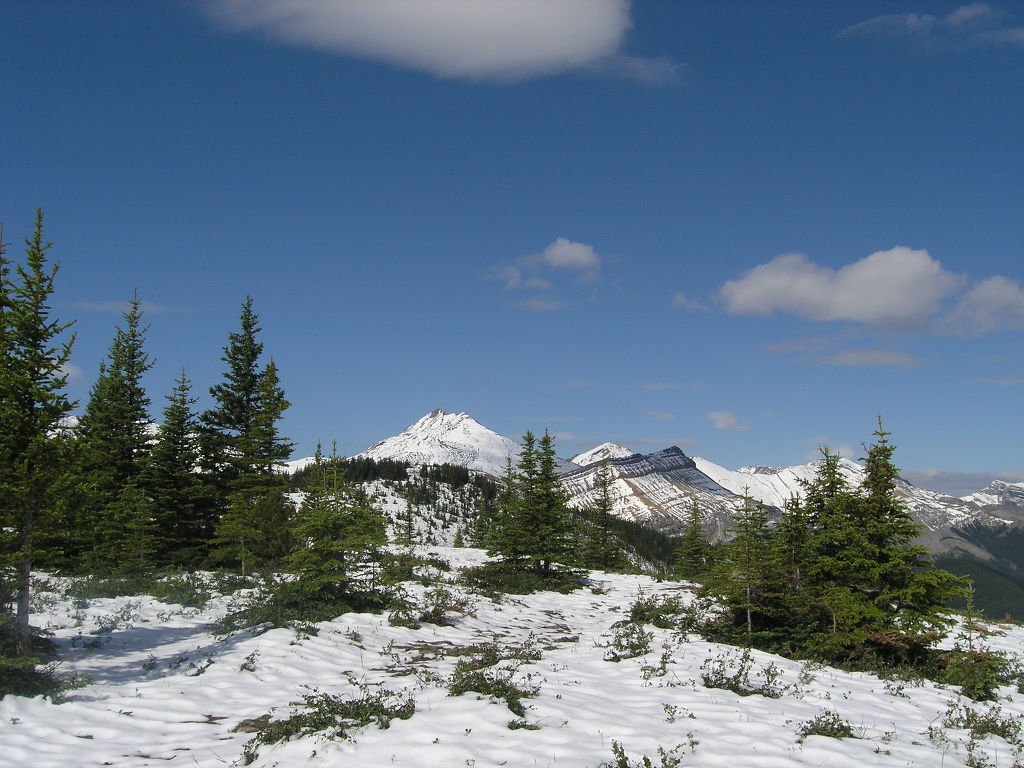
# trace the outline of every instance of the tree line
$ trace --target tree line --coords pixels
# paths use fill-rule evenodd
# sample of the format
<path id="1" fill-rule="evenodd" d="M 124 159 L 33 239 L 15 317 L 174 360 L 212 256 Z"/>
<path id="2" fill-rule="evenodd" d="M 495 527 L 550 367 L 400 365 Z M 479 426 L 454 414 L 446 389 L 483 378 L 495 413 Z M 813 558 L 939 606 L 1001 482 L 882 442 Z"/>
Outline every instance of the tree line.
<path id="1" fill-rule="evenodd" d="M 215 564 L 249 570 L 261 565 L 280 562 L 292 551 L 300 534 L 280 466 L 294 445 L 279 433 L 279 421 L 288 406 L 276 366 L 259 341 L 260 324 L 250 296 L 242 303 L 239 329 L 229 334 L 221 356 L 225 366 L 222 379 L 209 388 L 211 407 L 199 411 L 185 370 L 174 381 L 156 427 L 142 377 L 154 364 L 146 349 L 147 326 L 138 294 L 130 299 L 78 419 L 71 415 L 78 405 L 67 397 L 68 365 L 74 341 L 71 324 L 54 317 L 52 301 L 59 265 L 49 261 L 41 211 L 37 211 L 33 234 L 25 240 L 24 258 L 16 264 L 7 259 L 7 244 L 0 244 L 0 470 L 0 666 L 26 668 L 42 644 L 29 625 L 32 569 L 60 570 L 65 573 L 118 574 Z"/>

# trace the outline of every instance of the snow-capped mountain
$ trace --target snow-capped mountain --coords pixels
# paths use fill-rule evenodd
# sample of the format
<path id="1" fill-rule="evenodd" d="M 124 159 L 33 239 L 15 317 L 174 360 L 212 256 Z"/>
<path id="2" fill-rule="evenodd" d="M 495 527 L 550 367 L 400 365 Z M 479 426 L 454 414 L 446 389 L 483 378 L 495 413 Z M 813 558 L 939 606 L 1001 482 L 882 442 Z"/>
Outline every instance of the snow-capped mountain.
<path id="1" fill-rule="evenodd" d="M 594 482 L 599 464 L 607 462 L 611 471 L 615 515 L 671 533 L 680 531 L 694 501 L 704 514 L 706 534 L 717 541 L 725 537 L 745 494 L 778 511 L 791 496 L 802 496 L 804 484 L 815 477 L 822 460 L 789 467 L 750 466 L 731 471 L 703 458 L 689 458 L 676 446 L 645 455 L 608 441 L 561 463 L 562 478 L 572 506 L 583 508 L 592 505 Z M 357 455 L 377 459 L 395 459 L 421 465 L 456 464 L 501 478 L 509 459 L 515 464 L 521 451 L 518 443 L 483 426 L 466 413 L 449 413 L 439 409 L 428 414 L 397 435 L 377 443 Z M 1007 519 L 1024 520 L 1024 484 L 996 482 L 983 491 L 961 499 L 918 488 L 901 480 L 896 491 L 918 523 L 926 528 L 930 548 L 946 552 L 963 544 L 956 530 L 975 522 L 991 525 Z M 840 458 L 840 468 L 853 488 L 861 486 L 865 469 L 856 462 Z M 298 469 L 306 459 L 291 463 Z"/>
<path id="2" fill-rule="evenodd" d="M 745 494 L 767 505 L 781 509 L 791 497 L 802 497 L 805 483 L 814 479 L 822 464 L 821 459 L 801 465 L 779 468 L 762 466 L 744 467 L 732 472 L 704 459 L 695 456 L 694 462 L 701 471 L 722 486 L 739 495 Z M 917 521 L 930 530 L 937 530 L 954 525 L 962 525 L 977 517 L 977 510 L 961 499 L 916 487 L 900 478 L 897 485 L 896 493 Z M 864 466 L 845 458 L 839 458 L 839 469 L 853 489 L 859 487 L 865 479 Z"/>
<path id="3" fill-rule="evenodd" d="M 983 511 L 991 515 L 999 517 L 1007 517 L 1019 521 L 1024 520 L 1024 483 L 1012 483 L 996 480 L 984 489 L 975 493 L 962 497 L 963 501 L 975 505 Z"/>
<path id="4" fill-rule="evenodd" d="M 742 504 L 742 499 L 703 473 L 693 461 L 676 446 L 646 455 L 631 453 L 625 456 L 603 458 L 562 476 L 562 482 L 570 497 L 570 504 L 578 508 L 592 506 L 595 501 L 594 486 L 600 464 L 606 460 L 612 479 L 611 488 L 614 515 L 650 526 L 667 533 L 680 532 L 694 501 L 704 514 L 706 532 L 714 539 L 721 539 L 730 525 L 733 516 Z M 586 459 L 584 454 L 573 459 L 577 464 Z"/>
<path id="5" fill-rule="evenodd" d="M 437 409 L 415 422 L 398 435 L 390 437 L 371 446 L 357 456 L 375 459 L 394 459 L 417 464 L 437 465 L 446 463 L 484 472 L 499 477 L 504 474 L 508 457 L 515 463 L 520 451 L 519 444 L 490 430 L 465 413 L 450 413 Z"/>
<path id="6" fill-rule="evenodd" d="M 572 457 L 571 462 L 581 467 L 587 466 L 612 459 L 625 458 L 634 455 L 634 451 L 612 442 L 605 442 L 592 449 Z"/>

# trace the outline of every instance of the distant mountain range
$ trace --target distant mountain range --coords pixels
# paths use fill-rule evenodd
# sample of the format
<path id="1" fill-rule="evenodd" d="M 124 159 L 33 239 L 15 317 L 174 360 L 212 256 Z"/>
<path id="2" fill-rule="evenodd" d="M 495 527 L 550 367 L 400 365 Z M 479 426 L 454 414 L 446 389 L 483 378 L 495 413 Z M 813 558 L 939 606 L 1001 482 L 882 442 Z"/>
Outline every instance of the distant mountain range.
<path id="1" fill-rule="evenodd" d="M 718 542 L 727 537 L 736 511 L 742 507 L 745 495 L 778 512 L 790 497 L 802 495 L 803 483 L 816 476 L 822 460 L 790 467 L 750 466 L 731 471 L 700 457 L 690 457 L 674 446 L 643 455 L 622 446 L 608 442 L 561 462 L 562 480 L 572 506 L 583 508 L 593 504 L 597 466 L 606 461 L 611 471 L 615 515 L 672 534 L 679 532 L 694 501 L 702 509 L 707 537 Z M 959 498 L 916 487 L 901 479 L 896 492 L 923 530 L 921 540 L 937 557 L 973 559 L 1019 583 L 1024 601 L 1024 548 L 1007 543 L 1024 537 L 1024 483 L 992 482 L 987 488 Z M 500 478 L 508 462 L 517 463 L 520 444 L 485 427 L 467 414 L 434 410 L 398 434 L 372 445 L 357 456 L 379 459 L 394 459 L 422 465 L 457 464 Z M 864 480 L 864 467 L 842 458 L 839 467 L 854 488 Z M 289 464 L 293 471 L 309 461 L 304 459 Z"/>

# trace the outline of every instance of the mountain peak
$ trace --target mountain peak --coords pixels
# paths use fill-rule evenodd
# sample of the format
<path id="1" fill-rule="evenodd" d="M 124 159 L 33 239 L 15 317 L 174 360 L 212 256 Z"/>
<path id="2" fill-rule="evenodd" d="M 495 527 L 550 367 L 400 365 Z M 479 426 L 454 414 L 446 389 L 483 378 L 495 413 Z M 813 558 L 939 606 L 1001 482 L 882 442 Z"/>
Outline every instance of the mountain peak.
<path id="1" fill-rule="evenodd" d="M 613 442 L 605 442 L 589 450 L 574 456 L 570 461 L 582 467 L 612 459 L 629 457 L 635 453 L 631 450 Z"/>
<path id="2" fill-rule="evenodd" d="M 452 413 L 436 408 L 408 427 L 401 433 L 372 445 L 359 455 L 374 459 L 395 459 L 418 464 L 437 465 L 446 463 L 461 466 L 499 476 L 503 474 L 509 456 L 514 462 L 519 452 L 519 445 L 487 428 L 466 413 Z"/>

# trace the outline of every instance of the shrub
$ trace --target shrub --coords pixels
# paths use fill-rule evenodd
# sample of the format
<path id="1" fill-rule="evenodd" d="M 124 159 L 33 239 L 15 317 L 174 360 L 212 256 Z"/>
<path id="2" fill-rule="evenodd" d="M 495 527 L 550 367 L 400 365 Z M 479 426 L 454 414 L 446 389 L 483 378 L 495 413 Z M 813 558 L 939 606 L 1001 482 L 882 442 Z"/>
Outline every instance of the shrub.
<path id="1" fill-rule="evenodd" d="M 450 696 L 456 696 L 468 692 L 474 692 L 504 701 L 510 711 L 523 718 L 526 709 L 520 700 L 536 696 L 539 691 L 539 686 L 516 684 L 514 678 L 517 667 L 500 669 L 479 669 L 470 661 L 460 660 L 456 665 L 448 686 Z"/>
<path id="2" fill-rule="evenodd" d="M 524 594 L 531 594 L 538 591 L 553 591 L 568 593 L 581 587 L 580 574 L 570 570 L 553 570 L 547 572 L 518 567 L 504 562 L 493 561 L 474 568 L 462 569 L 462 580 L 468 585 L 485 593 Z"/>
<path id="3" fill-rule="evenodd" d="M 847 738 L 856 738 L 851 723 L 841 718 L 837 712 L 830 710 L 825 710 L 813 718 L 802 723 L 798 729 L 798 742 L 803 742 L 807 736 L 815 735 L 838 739 Z"/>
<path id="4" fill-rule="evenodd" d="M 786 688 L 777 685 L 782 672 L 773 662 L 759 672 L 765 682 L 756 685 L 751 679 L 750 674 L 754 666 L 751 650 L 745 649 L 738 657 L 728 653 L 705 661 L 700 670 L 703 685 L 708 688 L 729 690 L 741 696 L 760 695 L 770 698 L 780 698 Z"/>
<path id="5" fill-rule="evenodd" d="M 283 720 L 271 720 L 270 714 L 241 723 L 235 730 L 256 730 L 256 734 L 243 748 L 243 764 L 248 765 L 257 757 L 259 745 L 279 743 L 297 736 L 318 735 L 325 739 L 351 739 L 350 731 L 374 722 L 381 729 L 388 729 L 392 719 L 408 719 L 415 713 L 415 702 L 411 694 L 401 694 L 384 689 L 371 693 L 362 685 L 363 697 L 347 699 L 340 696 L 322 693 L 315 689 L 303 696 L 303 709 Z"/>

